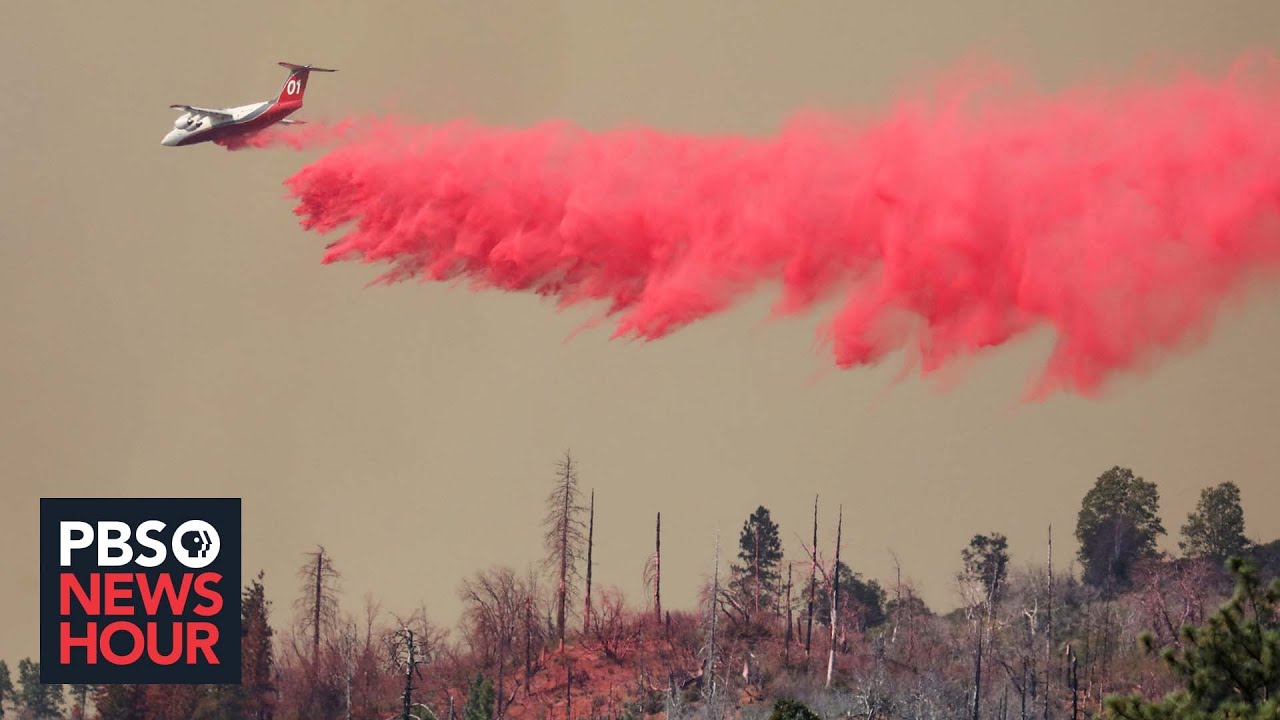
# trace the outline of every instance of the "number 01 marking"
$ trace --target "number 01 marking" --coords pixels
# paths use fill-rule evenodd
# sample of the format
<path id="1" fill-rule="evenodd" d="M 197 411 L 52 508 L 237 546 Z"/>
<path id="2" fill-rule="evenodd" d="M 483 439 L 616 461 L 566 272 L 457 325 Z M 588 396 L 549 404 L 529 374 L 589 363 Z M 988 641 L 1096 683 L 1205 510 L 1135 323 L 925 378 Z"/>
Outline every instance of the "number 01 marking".
<path id="1" fill-rule="evenodd" d="M 291 96 L 297 94 L 300 88 L 301 84 L 299 80 L 295 78 L 288 81 L 286 85 L 286 93 Z"/>

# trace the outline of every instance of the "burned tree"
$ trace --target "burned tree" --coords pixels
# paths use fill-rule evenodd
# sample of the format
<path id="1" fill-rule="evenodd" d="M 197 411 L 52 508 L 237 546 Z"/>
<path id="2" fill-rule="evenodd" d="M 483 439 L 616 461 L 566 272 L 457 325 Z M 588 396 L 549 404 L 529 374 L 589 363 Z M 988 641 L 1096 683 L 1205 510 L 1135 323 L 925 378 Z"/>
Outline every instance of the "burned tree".
<path id="1" fill-rule="evenodd" d="M 655 623 L 660 627 L 663 623 L 663 614 L 661 602 L 661 514 L 660 511 L 657 515 L 655 530 L 655 551 L 646 558 L 643 573 L 643 586 L 646 593 L 652 599 Z"/>
<path id="2" fill-rule="evenodd" d="M 591 594 L 592 586 L 593 552 L 594 517 L 594 490 L 592 490 L 590 500 L 587 541 L 586 586 L 584 604 L 583 633 L 589 632 L 591 626 L 592 600 Z"/>
<path id="3" fill-rule="evenodd" d="M 474 575 L 462 583 L 458 594 L 463 603 L 462 632 L 466 641 L 487 667 L 491 667 L 497 680 L 496 717 L 501 717 L 516 694 L 507 690 L 508 669 L 514 657 L 513 651 L 519 643 L 523 645 L 524 674 L 527 682 L 532 675 L 532 657 L 535 628 L 531 627 L 532 612 L 536 597 L 536 589 L 531 579 L 523 582 L 511 568 L 497 567 Z"/>
<path id="4" fill-rule="evenodd" d="M 556 630 L 560 651 L 564 650 L 567 600 L 578 577 L 578 566 L 586 539 L 584 525 L 581 516 L 585 509 L 581 506 L 576 467 L 570 453 L 566 452 L 564 458 L 558 464 L 556 485 L 547 500 L 547 513 L 544 520 L 546 548 L 548 552 L 547 565 L 554 570 L 557 584 L 555 601 L 556 609 Z"/>
<path id="5" fill-rule="evenodd" d="M 831 614 L 830 619 L 831 641 L 830 645 L 826 678 L 826 687 L 830 688 L 833 675 L 839 613 L 840 584 L 839 579 L 840 556 L 842 532 L 842 505 L 838 512 L 838 520 L 835 549 L 835 561 L 831 575 L 832 591 Z"/>
<path id="6" fill-rule="evenodd" d="M 806 618 L 805 653 L 807 658 L 811 652 L 811 646 L 813 623 L 813 618 L 815 607 L 817 580 L 817 572 L 818 568 L 816 552 L 818 536 L 818 496 L 815 495 L 812 546 L 814 553 L 812 559 L 808 601 L 807 605 Z"/>
<path id="7" fill-rule="evenodd" d="M 655 616 L 660 623 L 662 619 L 660 587 L 661 569 L 661 512 L 657 514 L 655 537 L 654 571 L 653 575 L 654 581 L 654 590 Z"/>
<path id="8" fill-rule="evenodd" d="M 311 662 L 315 663 L 319 659 L 322 631 L 329 629 L 338 617 L 338 605 L 337 582 L 340 576 L 333 565 L 331 557 L 323 546 L 317 546 L 315 552 L 307 553 L 308 561 L 298 568 L 298 577 L 302 584 L 301 592 L 295 604 L 300 619 L 305 623 L 311 637 Z"/>

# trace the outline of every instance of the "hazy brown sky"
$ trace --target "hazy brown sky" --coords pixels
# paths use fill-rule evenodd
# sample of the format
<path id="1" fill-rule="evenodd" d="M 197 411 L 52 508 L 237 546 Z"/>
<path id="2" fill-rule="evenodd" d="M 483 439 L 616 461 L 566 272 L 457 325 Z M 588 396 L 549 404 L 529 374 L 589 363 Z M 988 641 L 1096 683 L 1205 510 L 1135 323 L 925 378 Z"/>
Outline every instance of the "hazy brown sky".
<path id="1" fill-rule="evenodd" d="M 689 131 L 768 132 L 793 110 L 814 106 L 876 107 L 899 85 L 975 52 L 1016 63 L 1045 86 L 1115 76 L 1154 58 L 1218 69 L 1244 49 L 1274 49 L 1280 37 L 1280 3 L 1153 0 L 1120 4 L 925 0 L 912 3 L 584 2 L 346 2 L 92 3 L 63 0 L 0 5 L 0 343 L 0 452 L 7 479 L 0 506 L 0 658 L 37 654 L 36 521 L 40 496 L 242 495 L 246 574 L 262 569 L 282 620 L 295 591 L 293 568 L 318 541 L 332 550 L 353 608 L 368 591 L 399 612 L 423 603 L 441 622 L 454 622 L 458 581 L 492 563 L 523 567 L 539 555 L 541 506 L 565 447 L 580 458 L 582 483 L 597 492 L 597 582 L 620 585 L 636 601 L 656 511 L 663 511 L 665 603 L 687 607 L 709 565 L 717 526 L 728 544 L 757 503 L 771 508 L 795 557 L 816 493 L 822 494 L 824 534 L 845 504 L 845 555 L 855 569 L 889 581 L 892 549 L 930 602 L 948 607 L 960 550 L 975 531 L 1004 531 L 1018 563 L 1042 560 L 1046 525 L 1055 524 L 1059 564 L 1072 557 L 1074 516 L 1092 479 L 1113 464 L 1128 465 L 1160 486 L 1166 525 L 1174 536 L 1202 486 L 1233 478 L 1242 488 L 1250 536 L 1268 541 L 1280 534 L 1275 409 L 1280 401 L 1280 293 L 1263 288 L 1225 316 L 1208 343 L 1145 377 L 1122 380 L 1102 401 L 1066 397 L 1019 407 L 1017 396 L 1048 350 L 1047 334 L 980 357 L 953 389 L 913 379 L 892 386 L 898 365 L 812 377 L 830 362 L 811 345 L 816 319 L 764 324 L 770 296 L 651 345 L 608 342 L 605 328 L 563 342 L 588 311 L 560 314 L 535 298 L 422 285 L 367 289 L 374 267 L 319 265 L 323 241 L 298 229 L 280 182 L 315 154 L 159 146 L 175 115 L 169 103 L 235 105 L 272 97 L 284 78 L 278 60 L 338 67 L 340 73 L 313 77 L 301 118 L 329 119 L 390 108 L 429 122 L 464 115 L 504 125 L 564 117 L 594 128 L 630 121 Z"/>

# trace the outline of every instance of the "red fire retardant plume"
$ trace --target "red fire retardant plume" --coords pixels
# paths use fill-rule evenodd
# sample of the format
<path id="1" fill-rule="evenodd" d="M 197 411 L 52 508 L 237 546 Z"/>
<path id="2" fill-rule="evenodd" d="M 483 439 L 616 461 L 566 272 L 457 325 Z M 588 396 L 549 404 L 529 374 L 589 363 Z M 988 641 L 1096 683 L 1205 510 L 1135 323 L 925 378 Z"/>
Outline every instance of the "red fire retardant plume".
<path id="1" fill-rule="evenodd" d="M 823 331 L 842 369 L 875 363 L 894 350 L 909 350 L 925 373 L 1047 325 L 1058 341 L 1033 391 L 1097 392 L 1113 371 L 1148 369 L 1159 355 L 1203 338 L 1220 306 L 1252 278 L 1280 267 L 1280 66 L 1264 58 L 1241 63 L 1220 79 L 1186 73 L 1172 81 L 1106 90 L 1084 88 L 1045 96 L 962 77 L 927 100 L 902 101 L 877 118 L 798 114 L 771 137 L 699 136 L 635 128 L 592 133 L 561 121 L 518 130 L 458 122 L 437 126 L 388 121 L 347 129 L 341 144 L 287 180 L 304 228 L 323 233 L 346 228 L 325 253 L 324 263 L 352 259 L 391 266 L 381 281 L 467 279 L 475 288 L 535 292 L 555 298 L 560 306 L 602 300 L 620 335 L 654 340 L 728 307 L 763 286 L 781 286 L 778 314 L 798 313 L 832 297 L 842 303 Z M 258 147 L 281 142 L 283 130 L 256 140 Z"/>

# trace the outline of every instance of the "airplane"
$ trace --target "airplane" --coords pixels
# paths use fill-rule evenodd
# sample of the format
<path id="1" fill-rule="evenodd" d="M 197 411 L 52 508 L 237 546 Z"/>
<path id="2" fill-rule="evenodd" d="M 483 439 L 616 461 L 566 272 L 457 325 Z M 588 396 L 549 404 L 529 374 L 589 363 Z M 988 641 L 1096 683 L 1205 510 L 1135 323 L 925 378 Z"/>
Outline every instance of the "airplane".
<path id="1" fill-rule="evenodd" d="M 174 147 L 213 141 L 218 144 L 229 144 L 252 135 L 273 124 L 301 124 L 305 122 L 287 117 L 302 107 L 308 77 L 311 72 L 336 72 L 336 70 L 282 62 L 277 64 L 291 71 L 276 99 L 230 108 L 208 108 L 179 104 L 171 105 L 170 108 L 184 110 L 183 114 L 176 119 L 173 129 L 163 139 L 160 145 Z"/>

